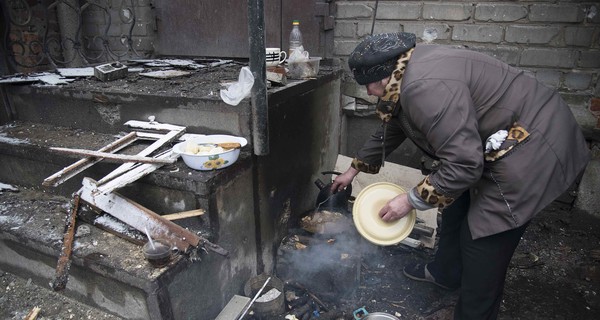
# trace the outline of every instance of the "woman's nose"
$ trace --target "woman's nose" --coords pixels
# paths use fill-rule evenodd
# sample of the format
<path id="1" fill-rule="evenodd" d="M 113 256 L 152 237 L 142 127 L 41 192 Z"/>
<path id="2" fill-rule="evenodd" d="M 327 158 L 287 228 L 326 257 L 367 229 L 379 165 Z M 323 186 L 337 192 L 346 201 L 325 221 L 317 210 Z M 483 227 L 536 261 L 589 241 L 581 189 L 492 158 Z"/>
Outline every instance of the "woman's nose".
<path id="1" fill-rule="evenodd" d="M 374 83 L 370 83 L 366 85 L 366 87 L 368 95 L 375 95 L 374 88 Z"/>

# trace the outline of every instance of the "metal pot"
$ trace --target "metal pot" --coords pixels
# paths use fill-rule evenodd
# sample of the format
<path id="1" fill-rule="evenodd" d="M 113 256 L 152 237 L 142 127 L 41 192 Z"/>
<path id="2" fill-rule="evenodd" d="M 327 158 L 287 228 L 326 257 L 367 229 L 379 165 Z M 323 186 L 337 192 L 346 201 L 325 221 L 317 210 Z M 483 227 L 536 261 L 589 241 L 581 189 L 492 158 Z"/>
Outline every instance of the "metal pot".
<path id="1" fill-rule="evenodd" d="M 399 320 L 398 318 L 393 315 L 387 313 L 381 312 L 376 312 L 370 313 L 363 307 L 361 307 L 353 312 L 353 316 L 355 320 Z"/>
<path id="2" fill-rule="evenodd" d="M 375 312 L 373 313 L 369 313 L 364 317 L 360 319 L 363 320 L 399 320 L 399 318 L 398 318 L 393 315 L 387 313 L 379 312 Z"/>
<path id="3" fill-rule="evenodd" d="M 316 206 L 318 209 L 327 210 L 338 212 L 348 213 L 348 202 L 351 196 L 352 190 L 351 185 L 348 185 L 344 190 L 332 193 L 331 188 L 332 183 L 326 184 L 319 179 L 315 179 L 315 183 L 320 190 L 316 202 Z M 329 174 L 333 174 L 340 175 L 340 172 L 332 171 L 325 171 L 321 173 L 324 175 Z"/>

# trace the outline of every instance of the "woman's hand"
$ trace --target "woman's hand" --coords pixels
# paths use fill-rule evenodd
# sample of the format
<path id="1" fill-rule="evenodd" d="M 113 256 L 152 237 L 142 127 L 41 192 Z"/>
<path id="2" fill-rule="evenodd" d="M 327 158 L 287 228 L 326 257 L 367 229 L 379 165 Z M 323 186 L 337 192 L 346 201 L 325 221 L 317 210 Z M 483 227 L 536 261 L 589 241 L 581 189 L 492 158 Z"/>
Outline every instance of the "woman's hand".
<path id="1" fill-rule="evenodd" d="M 354 167 L 348 167 L 350 168 L 340 175 L 339 175 L 333 180 L 331 188 L 331 193 L 335 193 L 344 189 L 350 184 L 351 184 L 354 178 L 359 172 L 358 170 L 353 168 Z"/>
<path id="2" fill-rule="evenodd" d="M 379 215 L 383 221 L 389 222 L 397 220 L 402 218 L 408 214 L 414 207 L 409 203 L 408 198 L 408 194 L 404 193 L 395 197 L 391 200 L 380 210 Z"/>

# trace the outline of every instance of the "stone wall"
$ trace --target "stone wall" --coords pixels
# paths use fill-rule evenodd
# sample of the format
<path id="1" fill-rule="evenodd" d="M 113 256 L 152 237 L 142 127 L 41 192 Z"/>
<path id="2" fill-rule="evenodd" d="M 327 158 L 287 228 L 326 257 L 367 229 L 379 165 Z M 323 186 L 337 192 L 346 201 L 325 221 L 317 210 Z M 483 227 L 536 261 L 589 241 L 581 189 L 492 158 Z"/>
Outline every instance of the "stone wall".
<path id="1" fill-rule="evenodd" d="M 486 53 L 510 64 L 530 72 L 547 85 L 558 89 L 569 105 L 585 115 L 592 116 L 594 130 L 600 129 L 597 117 L 600 111 L 600 4 L 596 1 L 378 1 L 336 1 L 336 16 L 334 46 L 334 53 L 346 70 L 343 93 L 359 99 L 359 104 L 347 107 L 356 110 L 372 108 L 373 99 L 366 96 L 366 89 L 354 83 L 348 72 L 347 57 L 360 41 L 370 34 L 401 31 L 415 33 L 419 41 L 459 46 Z"/>

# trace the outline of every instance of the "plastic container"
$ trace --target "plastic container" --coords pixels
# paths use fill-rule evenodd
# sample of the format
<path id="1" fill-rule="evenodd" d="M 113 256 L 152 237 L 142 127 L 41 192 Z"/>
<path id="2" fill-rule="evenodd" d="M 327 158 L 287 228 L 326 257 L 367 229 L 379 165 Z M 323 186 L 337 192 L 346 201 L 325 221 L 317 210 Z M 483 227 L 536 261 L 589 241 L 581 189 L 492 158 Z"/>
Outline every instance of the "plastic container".
<path id="1" fill-rule="evenodd" d="M 290 31 L 289 44 L 288 57 L 290 57 L 294 50 L 299 47 L 303 45 L 303 41 L 302 34 L 299 27 L 300 23 L 299 20 L 293 20 L 292 26 L 293 25 L 291 32 Z"/>
<path id="2" fill-rule="evenodd" d="M 278 278 L 273 275 L 268 275 L 264 273 L 250 279 L 245 283 L 244 290 L 244 294 L 249 297 L 254 297 L 270 276 L 271 278 L 261 293 L 259 297 L 252 306 L 252 308 L 260 317 L 275 317 L 280 315 L 285 311 L 284 290 L 284 283 Z M 279 295 L 270 301 L 260 302 L 260 297 L 270 291 L 271 289 L 275 289 L 279 291 Z"/>
<path id="3" fill-rule="evenodd" d="M 306 60 L 296 61 L 289 61 L 287 66 L 288 68 L 287 76 L 291 79 L 303 79 L 312 78 L 316 77 L 319 71 L 320 65 L 321 57 L 311 57 Z"/>

